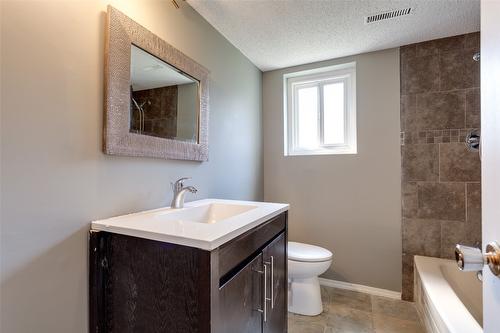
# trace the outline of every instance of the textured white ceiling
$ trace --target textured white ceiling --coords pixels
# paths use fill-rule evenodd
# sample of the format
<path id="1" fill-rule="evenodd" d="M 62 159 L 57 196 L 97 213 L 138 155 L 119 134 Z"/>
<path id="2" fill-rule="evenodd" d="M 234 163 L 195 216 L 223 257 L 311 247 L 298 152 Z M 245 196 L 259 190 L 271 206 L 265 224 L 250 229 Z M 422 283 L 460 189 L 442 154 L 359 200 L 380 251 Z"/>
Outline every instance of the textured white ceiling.
<path id="1" fill-rule="evenodd" d="M 188 3 L 257 66 L 264 71 L 345 56 L 400 46 L 416 42 L 478 31 L 480 26 L 480 0 L 289 0 L 188 0 Z M 364 24 L 364 17 L 370 15 L 385 11 L 405 8 L 410 6 L 414 8 L 414 14 L 407 16 L 371 24 Z"/>

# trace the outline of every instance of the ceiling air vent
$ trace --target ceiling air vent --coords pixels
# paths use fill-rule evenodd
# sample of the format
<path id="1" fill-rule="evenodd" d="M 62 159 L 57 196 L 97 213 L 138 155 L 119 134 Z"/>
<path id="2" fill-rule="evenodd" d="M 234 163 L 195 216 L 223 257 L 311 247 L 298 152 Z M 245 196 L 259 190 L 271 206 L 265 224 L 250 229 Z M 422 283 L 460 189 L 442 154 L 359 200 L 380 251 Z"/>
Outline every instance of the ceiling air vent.
<path id="1" fill-rule="evenodd" d="M 398 17 L 404 16 L 413 13 L 413 10 L 410 6 L 409 8 L 394 10 L 377 14 L 365 17 L 365 24 L 368 24 L 378 22 L 384 20 L 392 19 Z"/>

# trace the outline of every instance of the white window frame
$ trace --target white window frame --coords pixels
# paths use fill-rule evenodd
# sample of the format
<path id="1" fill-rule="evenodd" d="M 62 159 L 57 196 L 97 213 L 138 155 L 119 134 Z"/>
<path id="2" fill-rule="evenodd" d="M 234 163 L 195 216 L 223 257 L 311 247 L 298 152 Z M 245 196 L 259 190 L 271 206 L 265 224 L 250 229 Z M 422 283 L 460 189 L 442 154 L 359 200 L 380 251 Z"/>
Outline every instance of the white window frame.
<path id="1" fill-rule="evenodd" d="M 284 86 L 284 156 L 305 155 L 349 154 L 357 154 L 356 111 L 356 62 L 349 63 L 286 74 L 283 76 Z M 297 96 L 297 89 L 309 86 L 318 86 L 318 117 L 319 131 L 318 136 L 319 147 L 312 149 L 305 149 L 298 146 L 298 113 L 294 110 L 298 103 Z M 337 82 L 344 82 L 344 144 L 324 144 L 323 101 L 323 86 Z"/>

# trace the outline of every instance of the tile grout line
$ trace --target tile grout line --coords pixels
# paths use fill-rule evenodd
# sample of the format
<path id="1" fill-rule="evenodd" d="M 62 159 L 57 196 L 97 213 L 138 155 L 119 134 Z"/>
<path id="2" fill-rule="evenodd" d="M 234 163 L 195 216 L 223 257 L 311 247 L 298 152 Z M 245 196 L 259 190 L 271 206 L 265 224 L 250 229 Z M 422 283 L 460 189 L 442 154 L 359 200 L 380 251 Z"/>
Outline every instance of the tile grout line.
<path id="1" fill-rule="evenodd" d="M 467 128 L 467 107 L 468 103 L 467 102 L 467 98 L 468 90 L 466 89 L 464 89 L 464 94 L 465 98 L 464 99 L 465 103 L 464 108 L 464 123 Z"/>
<path id="2" fill-rule="evenodd" d="M 481 182 L 479 181 L 439 181 L 421 180 L 409 180 L 406 182 L 413 183 L 417 183 L 431 184 L 435 183 L 448 184 L 461 184 L 465 183 L 472 184 L 481 184 Z"/>
<path id="3" fill-rule="evenodd" d="M 440 184 L 441 180 L 441 168 L 440 170 L 441 164 L 441 144 L 438 144 L 438 162 L 437 160 L 438 164 L 438 181 Z"/>
<path id="4" fill-rule="evenodd" d="M 464 220 L 466 225 L 468 221 L 468 187 L 469 185 L 466 181 L 464 188 L 465 186 L 465 194 L 464 192 L 465 198 L 465 218 Z"/>

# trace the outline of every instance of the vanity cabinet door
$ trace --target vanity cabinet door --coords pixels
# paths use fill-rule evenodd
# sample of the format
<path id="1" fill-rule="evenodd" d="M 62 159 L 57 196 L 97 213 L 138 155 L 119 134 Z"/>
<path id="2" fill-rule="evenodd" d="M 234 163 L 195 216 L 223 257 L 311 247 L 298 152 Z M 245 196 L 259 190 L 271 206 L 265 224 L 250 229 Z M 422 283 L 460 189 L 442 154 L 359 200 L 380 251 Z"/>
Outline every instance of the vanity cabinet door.
<path id="1" fill-rule="evenodd" d="M 221 329 L 219 333 L 255 333 L 262 332 L 262 318 L 261 311 L 263 290 L 262 292 L 262 253 L 246 265 L 219 289 L 219 302 L 220 310 L 219 312 Z"/>
<path id="2" fill-rule="evenodd" d="M 264 263 L 267 267 L 267 273 L 265 286 L 267 290 L 265 294 L 267 301 L 266 317 L 263 323 L 263 332 L 268 333 L 282 333 L 287 332 L 287 268 L 286 235 L 283 233 L 279 236 L 263 250 L 263 257 Z"/>

